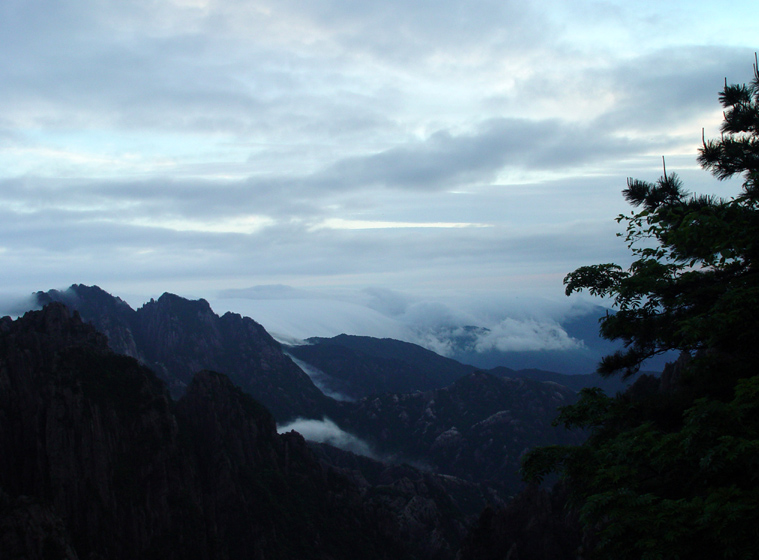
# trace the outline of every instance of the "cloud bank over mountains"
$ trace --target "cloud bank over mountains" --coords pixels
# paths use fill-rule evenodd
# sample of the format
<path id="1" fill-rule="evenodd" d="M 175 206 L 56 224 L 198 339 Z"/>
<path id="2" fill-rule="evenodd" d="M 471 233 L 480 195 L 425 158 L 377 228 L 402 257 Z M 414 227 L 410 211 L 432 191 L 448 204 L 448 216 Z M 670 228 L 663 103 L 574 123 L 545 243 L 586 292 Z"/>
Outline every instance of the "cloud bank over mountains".
<path id="1" fill-rule="evenodd" d="M 584 342 L 569 335 L 560 324 L 563 319 L 590 311 L 594 308 L 586 299 L 556 300 L 525 298 L 489 297 L 479 300 L 471 296 L 447 297 L 417 296 L 380 288 L 338 292 L 297 289 L 289 286 L 275 285 L 223 292 L 221 298 L 211 302 L 215 310 L 235 310 L 253 317 L 284 343 L 301 344 L 303 339 L 314 336 L 329 337 L 344 333 L 402 340 L 420 345 L 444 356 L 453 357 L 463 351 L 479 353 L 496 352 L 529 352 L 578 350 L 584 348 Z"/>

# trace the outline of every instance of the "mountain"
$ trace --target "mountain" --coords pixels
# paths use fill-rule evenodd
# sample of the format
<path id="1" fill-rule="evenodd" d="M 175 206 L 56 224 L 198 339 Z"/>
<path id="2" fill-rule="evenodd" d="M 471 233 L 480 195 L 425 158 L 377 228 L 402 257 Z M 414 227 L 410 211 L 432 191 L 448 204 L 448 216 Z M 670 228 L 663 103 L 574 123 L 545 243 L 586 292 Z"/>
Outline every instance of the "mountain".
<path id="1" fill-rule="evenodd" d="M 492 328 L 479 326 L 442 327 L 429 334 L 440 346 L 444 347 L 446 356 L 468 365 L 485 370 L 500 366 L 507 366 L 513 369 L 538 369 L 559 372 L 565 374 L 588 374 L 595 371 L 601 358 L 619 348 L 620 344 L 605 340 L 599 336 L 598 319 L 608 311 L 598 305 L 587 309 L 577 310 L 559 322 L 534 322 L 526 321 L 518 326 L 518 338 L 524 338 L 521 344 L 514 345 L 514 332 L 507 327 L 504 333 L 500 325 Z"/>
<path id="2" fill-rule="evenodd" d="M 551 425 L 558 406 L 573 403 L 577 394 L 563 386 L 524 379 L 500 379 L 483 372 L 473 372 L 445 388 L 408 394 L 386 394 L 365 398 L 345 406 L 339 423 L 344 429 L 365 439 L 379 454 L 414 463 L 423 464 L 434 471 L 473 481 L 488 481 L 499 484 L 509 493 L 514 493 L 522 486 L 519 474 L 520 457 L 528 449 L 537 445 L 581 442 L 584 435 Z"/>
<path id="3" fill-rule="evenodd" d="M 379 339 L 371 337 L 342 334 L 332 338 L 308 338 L 305 345 L 287 347 L 286 352 L 327 374 L 321 379 L 329 390 L 356 399 L 370 395 L 390 392 L 403 393 L 441 388 L 472 372 L 475 368 L 444 357 L 415 344 L 392 339 Z"/>
<path id="4" fill-rule="evenodd" d="M 530 370 L 551 371 L 569 375 L 587 375 L 596 371 L 599 363 L 603 357 L 623 348 L 622 342 L 606 340 L 600 335 L 599 319 L 616 311 L 597 305 L 583 305 L 572 308 L 566 316 L 554 324 L 552 329 L 549 323 L 543 323 L 533 335 L 543 337 L 538 349 L 508 349 L 509 344 L 500 345 L 498 339 L 498 329 L 470 326 L 438 329 L 433 334 L 438 346 L 445 346 L 447 356 L 460 362 L 485 370 L 501 367 L 507 367 L 515 371 Z M 671 352 L 648 359 L 642 365 L 643 371 L 660 372 L 666 364 L 677 359 L 677 353 Z M 525 325 L 526 331 L 529 335 L 529 328 Z"/>
<path id="5" fill-rule="evenodd" d="M 135 311 L 128 304 L 95 286 L 73 285 L 66 291 L 36 292 L 40 306 L 52 302 L 61 302 L 80 313 L 81 317 L 106 335 L 112 350 L 135 358 L 155 371 L 169 386 L 173 397 L 182 395 L 194 374 L 203 369 L 225 372 L 233 382 L 266 406 L 280 422 L 297 416 L 317 418 L 330 413 L 333 401 L 325 396 L 293 361 L 283 353 L 281 345 L 270 336 L 262 326 L 251 319 L 230 312 L 220 317 L 213 312 L 208 302 L 202 299 L 192 301 L 166 292 L 157 300 L 151 300 Z"/>
<path id="6" fill-rule="evenodd" d="M 592 538 L 582 530 L 577 509 L 568 505 L 566 486 L 559 482 L 549 491 L 531 484 L 505 507 L 486 507 L 470 533 L 464 541 L 456 560 L 500 560 L 504 559 L 537 560 L 579 560 L 587 556 L 582 552 L 592 547 Z"/>
<path id="7" fill-rule="evenodd" d="M 395 340 L 342 334 L 331 338 L 309 338 L 304 345 L 285 347 L 286 352 L 308 365 L 318 369 L 320 382 L 328 390 L 356 399 L 383 393 L 406 393 L 443 388 L 478 369 L 471 365 L 461 363 L 451 358 L 444 357 L 415 344 Z M 485 371 L 497 377 L 553 382 L 577 391 L 587 387 L 600 387 L 612 395 L 628 386 L 630 382 L 624 382 L 616 377 L 605 379 L 594 373 L 582 374 L 565 374 L 537 369 L 513 369 L 500 366 Z"/>
<path id="8" fill-rule="evenodd" d="M 604 390 L 607 394 L 612 395 L 625 390 L 630 386 L 633 380 L 622 380 L 617 376 L 608 378 L 604 378 L 597 374 L 564 374 L 536 369 L 529 369 L 515 370 L 504 367 L 497 367 L 487 371 L 496 377 L 517 379 L 522 378 L 536 381 L 556 383 L 578 392 L 585 388 L 598 387 Z"/>
<path id="9" fill-rule="evenodd" d="M 341 467 L 331 466 L 324 455 L 317 456 L 298 433 L 277 434 L 273 415 L 221 374 L 204 370 L 193 377 L 179 401 L 173 402 L 164 383 L 136 359 L 114 353 L 107 345 L 107 338 L 62 305 L 54 303 L 15 320 L 0 318 L 0 548 L 4 557 L 37 560 L 54 558 L 165 559 L 407 559 L 451 560 L 468 519 L 445 488 L 458 485 L 471 495 L 472 486 L 410 469 L 376 475 L 376 480 L 357 483 L 359 469 L 350 469 L 344 454 Z"/>
<path id="10" fill-rule="evenodd" d="M 573 402 L 574 392 L 559 385 L 475 373 L 474 368 L 440 356 L 415 345 L 394 340 L 347 336 L 314 340 L 312 345 L 286 349 L 318 362 L 358 399 L 354 402 L 338 402 L 324 395 L 257 322 L 231 313 L 218 317 L 205 300 L 192 301 L 167 293 L 134 311 L 124 302 L 96 287 L 73 285 L 68 291 L 37 293 L 39 301 L 62 301 L 80 313 L 83 319 L 106 332 L 111 349 L 128 354 L 156 371 L 160 377 L 171 384 L 175 398 L 191 383 L 194 373 L 206 369 L 225 373 L 235 385 L 269 409 L 281 425 L 296 417 L 330 421 L 349 435 L 362 439 L 376 455 L 393 463 L 408 462 L 444 475 L 451 475 L 474 482 L 490 481 L 510 495 L 522 486 L 517 471 L 523 451 L 536 445 L 579 441 L 581 436 L 550 426 L 557 406 Z"/>

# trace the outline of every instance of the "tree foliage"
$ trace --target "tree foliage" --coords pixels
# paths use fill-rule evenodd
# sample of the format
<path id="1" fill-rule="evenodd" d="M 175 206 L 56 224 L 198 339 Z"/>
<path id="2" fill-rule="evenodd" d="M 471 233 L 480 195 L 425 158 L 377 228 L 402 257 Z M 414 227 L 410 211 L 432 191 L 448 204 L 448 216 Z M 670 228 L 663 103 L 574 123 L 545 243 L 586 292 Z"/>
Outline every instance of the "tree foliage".
<path id="1" fill-rule="evenodd" d="M 754 79 L 749 85 L 725 85 L 719 98 L 725 112 L 721 138 L 703 141 L 698 162 L 721 180 L 738 175 L 743 179 L 741 192 L 730 199 L 687 193 L 677 175 L 665 173 L 656 183 L 630 179 L 622 195 L 636 210 L 617 219 L 626 226 L 623 235 L 635 260 L 627 269 L 613 263 L 581 267 L 565 277 L 566 294 L 587 290 L 590 294 L 612 298 L 618 311 L 600 320 L 602 336 L 623 341 L 625 349 L 603 359 L 598 370 L 603 375 L 634 375 L 646 358 L 675 349 L 683 353 L 677 364 L 668 367 L 660 380 L 643 376 L 625 393 L 610 398 L 597 390 L 584 390 L 578 403 L 563 409 L 556 423 L 589 430 L 591 436 L 583 446 L 541 448 L 527 455 L 522 467 L 526 478 L 539 479 L 557 469 L 566 477 L 585 525 L 597 535 L 596 555 L 603 558 L 755 558 L 759 549 L 759 376 L 757 371 L 759 320 L 759 68 L 754 64 Z"/>

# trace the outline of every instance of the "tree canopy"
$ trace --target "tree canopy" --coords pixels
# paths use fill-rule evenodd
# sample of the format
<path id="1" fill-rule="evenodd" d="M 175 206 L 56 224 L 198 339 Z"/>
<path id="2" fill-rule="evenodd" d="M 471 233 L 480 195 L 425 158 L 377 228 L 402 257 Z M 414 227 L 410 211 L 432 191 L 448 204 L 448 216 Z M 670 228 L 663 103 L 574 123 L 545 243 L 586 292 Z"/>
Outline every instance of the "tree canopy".
<path id="1" fill-rule="evenodd" d="M 721 180 L 740 175 L 743 181 L 740 193 L 730 198 L 688 193 L 675 173 L 666 173 L 655 183 L 630 179 L 622 195 L 636 210 L 616 218 L 626 226 L 623 235 L 635 260 L 627 268 L 611 263 L 581 267 L 565 277 L 566 294 L 587 290 L 590 294 L 612 298 L 617 310 L 599 321 L 603 337 L 623 341 L 626 348 L 601 360 L 599 374 L 633 376 L 646 358 L 675 349 L 683 354 L 676 364 L 668 366 L 660 379 L 642 375 L 628 392 L 609 398 L 599 390 L 584 390 L 577 404 L 563 408 L 556 423 L 589 430 L 589 438 L 583 446 L 539 448 L 527 455 L 522 465 L 525 478 L 538 480 L 558 469 L 566 479 L 586 528 L 595 534 L 597 557 L 627 559 L 680 558 L 755 558 L 759 553 L 759 348 L 759 68 L 756 63 L 751 84 L 725 85 L 718 98 L 725 111 L 721 138 L 702 141 L 698 163 Z"/>

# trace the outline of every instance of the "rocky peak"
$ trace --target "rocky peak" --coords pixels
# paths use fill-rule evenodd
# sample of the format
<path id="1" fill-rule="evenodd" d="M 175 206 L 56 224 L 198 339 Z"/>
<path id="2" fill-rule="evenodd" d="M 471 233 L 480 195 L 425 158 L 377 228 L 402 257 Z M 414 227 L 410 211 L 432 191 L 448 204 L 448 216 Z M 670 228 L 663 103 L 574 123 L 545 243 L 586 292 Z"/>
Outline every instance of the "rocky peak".
<path id="1" fill-rule="evenodd" d="M 75 285 L 65 291 L 37 292 L 38 302 L 59 301 L 79 311 L 83 318 L 108 336 L 109 344 L 114 351 L 134 357 L 155 371 L 169 386 L 172 396 L 179 399 L 196 372 L 206 369 L 222 372 L 230 377 L 234 383 L 269 408 L 280 422 L 299 416 L 318 418 L 331 411 L 332 402 L 319 391 L 308 376 L 283 353 L 281 346 L 256 321 L 230 312 L 221 317 L 215 314 L 206 300 L 190 300 L 166 292 L 157 300 L 152 300 L 135 311 L 122 301 L 97 287 Z"/>

